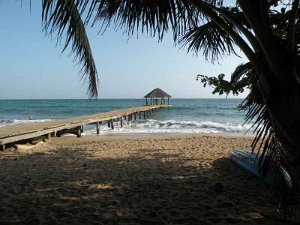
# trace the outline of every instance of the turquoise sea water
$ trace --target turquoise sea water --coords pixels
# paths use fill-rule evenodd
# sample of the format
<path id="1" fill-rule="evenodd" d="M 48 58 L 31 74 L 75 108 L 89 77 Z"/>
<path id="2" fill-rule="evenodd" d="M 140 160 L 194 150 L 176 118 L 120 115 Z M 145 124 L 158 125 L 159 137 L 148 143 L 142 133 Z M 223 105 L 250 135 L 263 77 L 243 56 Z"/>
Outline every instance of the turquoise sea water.
<path id="1" fill-rule="evenodd" d="M 172 99 L 170 103 L 174 106 L 169 110 L 162 110 L 157 112 L 146 120 L 139 120 L 128 123 L 122 128 L 116 124 L 114 131 L 109 130 L 104 124 L 102 128 L 102 134 L 113 133 L 223 133 L 244 134 L 251 126 L 251 124 L 242 125 L 244 121 L 244 112 L 239 111 L 236 106 L 242 102 L 242 99 L 227 99 Z M 119 109 L 140 106 L 145 103 L 143 99 L 110 99 L 88 100 L 0 100 L 0 127 L 14 124 L 38 121 L 43 121 L 87 115 Z M 85 130 L 85 134 L 92 134 L 96 131 L 93 126 L 87 126 Z M 27 119 L 30 114 L 33 120 Z"/>

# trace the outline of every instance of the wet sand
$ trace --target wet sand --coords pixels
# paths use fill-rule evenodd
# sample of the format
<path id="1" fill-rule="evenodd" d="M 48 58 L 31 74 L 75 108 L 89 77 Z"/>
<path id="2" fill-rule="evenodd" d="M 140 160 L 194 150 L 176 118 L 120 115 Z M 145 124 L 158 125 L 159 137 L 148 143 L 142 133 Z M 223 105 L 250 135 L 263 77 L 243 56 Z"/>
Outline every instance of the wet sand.
<path id="1" fill-rule="evenodd" d="M 33 148 L 19 149 L 15 150 L 11 149 L 0 153 L 0 224 L 129 224 L 144 224 L 148 225 L 175 224 L 207 225 L 212 224 L 281 224 L 274 218 L 279 200 L 272 194 L 270 188 L 259 179 L 242 170 L 229 160 L 228 153 L 234 149 L 250 150 L 251 138 L 241 137 L 201 136 L 140 136 L 136 137 L 128 136 L 85 136 L 81 138 L 71 137 L 53 138 L 51 142 L 46 142 Z"/>

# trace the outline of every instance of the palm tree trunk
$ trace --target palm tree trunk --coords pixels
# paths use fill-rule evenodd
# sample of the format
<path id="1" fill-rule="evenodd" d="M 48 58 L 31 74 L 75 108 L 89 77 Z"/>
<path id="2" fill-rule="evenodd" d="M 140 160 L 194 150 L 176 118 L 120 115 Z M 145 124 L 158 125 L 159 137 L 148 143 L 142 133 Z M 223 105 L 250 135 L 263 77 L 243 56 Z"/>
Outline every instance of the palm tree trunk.
<path id="1" fill-rule="evenodd" d="M 291 87 L 289 89 L 285 88 L 287 86 L 272 86 L 270 95 L 265 102 L 267 107 L 273 130 L 274 130 L 288 156 L 288 160 L 291 164 L 291 166 L 294 170 L 293 173 L 295 177 L 294 178 L 296 183 L 300 184 L 300 122 L 300 89 L 299 85 L 295 81 L 294 85 L 288 85 Z M 288 70 L 285 78 L 292 75 Z M 287 83 L 289 81 L 284 81 Z"/>
<path id="2" fill-rule="evenodd" d="M 264 102 L 267 108 L 272 128 L 275 131 L 276 135 L 287 154 L 288 159 L 295 171 L 294 175 L 296 175 L 295 179 L 300 183 L 300 134 L 299 130 L 300 126 L 300 97 L 299 66 L 297 66 L 297 59 L 293 59 L 292 53 L 281 43 L 276 39 L 271 29 L 269 19 L 267 1 L 255 0 L 238 0 L 246 18 L 253 30 L 262 50 L 263 54 L 262 60 L 264 63 L 265 67 L 263 77 L 265 77 L 269 87 L 269 92 L 267 95 L 263 94 Z M 264 82 L 259 82 L 263 85 L 264 85 Z"/>

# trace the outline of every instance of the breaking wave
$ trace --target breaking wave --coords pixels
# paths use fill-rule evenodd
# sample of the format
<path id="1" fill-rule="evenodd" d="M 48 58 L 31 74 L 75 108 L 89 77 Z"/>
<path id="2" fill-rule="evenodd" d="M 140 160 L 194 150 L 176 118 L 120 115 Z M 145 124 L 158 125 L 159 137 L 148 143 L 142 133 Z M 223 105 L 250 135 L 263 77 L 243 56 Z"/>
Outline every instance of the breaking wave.
<path id="1" fill-rule="evenodd" d="M 51 121 L 51 119 L 45 119 L 29 120 L 28 119 L 26 120 L 10 119 L 0 119 L 0 127 L 8 126 L 11 125 L 22 124 L 26 123 L 41 122 Z"/>
<path id="2" fill-rule="evenodd" d="M 115 122 L 115 128 L 116 129 L 112 130 L 105 125 L 101 125 L 101 130 L 102 134 L 127 133 L 176 133 L 183 134 L 216 133 L 226 133 L 245 134 L 250 128 L 249 134 L 251 134 L 251 128 L 252 124 L 245 124 L 245 125 L 226 122 L 223 123 L 210 121 L 204 121 L 200 122 L 196 121 L 183 121 L 169 120 L 161 121 L 150 119 L 148 120 L 134 121 L 127 123 L 126 121 L 124 125 L 121 129 L 119 122 Z M 90 126 L 84 134 L 94 134 L 96 133 L 95 129 Z"/>

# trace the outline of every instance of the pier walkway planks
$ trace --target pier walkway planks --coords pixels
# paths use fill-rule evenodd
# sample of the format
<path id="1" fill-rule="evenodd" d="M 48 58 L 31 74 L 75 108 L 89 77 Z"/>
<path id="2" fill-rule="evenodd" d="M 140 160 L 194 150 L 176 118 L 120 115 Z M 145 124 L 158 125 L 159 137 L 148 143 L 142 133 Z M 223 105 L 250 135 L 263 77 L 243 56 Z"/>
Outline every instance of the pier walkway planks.
<path id="1" fill-rule="evenodd" d="M 82 127 L 83 126 L 89 124 L 97 124 L 97 133 L 99 133 L 99 123 L 107 121 L 113 129 L 113 120 L 118 119 L 122 121 L 124 116 L 131 116 L 134 114 L 136 119 L 136 113 L 144 113 L 143 117 L 148 116 L 148 112 L 158 109 L 162 109 L 172 107 L 169 105 L 149 105 L 151 106 L 146 106 L 130 108 L 117 110 L 90 115 L 66 119 L 55 120 L 46 122 L 36 122 L 21 124 L 0 127 L 0 149 L 4 150 L 6 145 L 16 143 L 16 142 L 39 137 L 46 135 L 49 139 L 57 133 L 65 131 L 74 129 L 74 131 L 79 132 Z M 81 135 L 77 132 L 77 136 Z"/>

